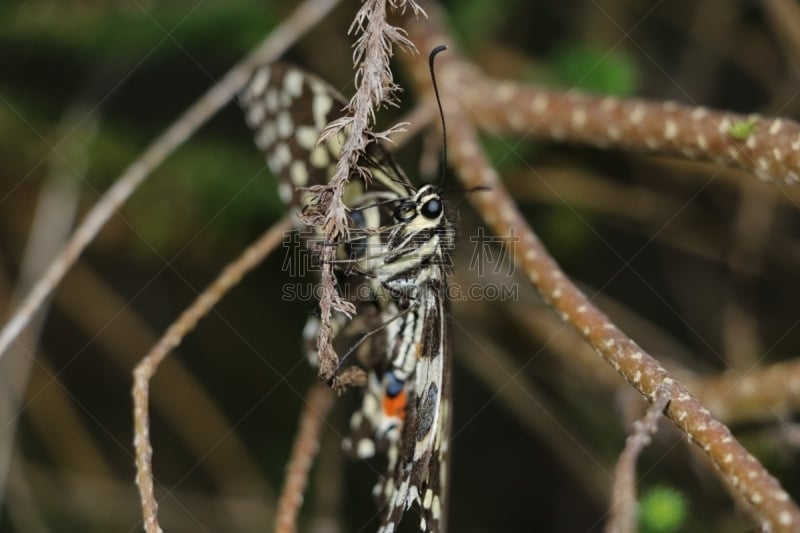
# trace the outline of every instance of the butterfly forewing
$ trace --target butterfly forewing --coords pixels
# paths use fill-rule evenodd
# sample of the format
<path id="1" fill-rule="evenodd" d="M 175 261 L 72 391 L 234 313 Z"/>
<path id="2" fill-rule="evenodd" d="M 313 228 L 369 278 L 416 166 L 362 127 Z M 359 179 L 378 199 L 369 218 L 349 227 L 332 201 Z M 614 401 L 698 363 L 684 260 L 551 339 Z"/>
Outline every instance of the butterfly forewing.
<path id="1" fill-rule="evenodd" d="M 259 68 L 239 99 L 246 111 L 245 119 L 254 132 L 256 146 L 265 154 L 270 171 L 281 178 L 279 185 L 280 197 L 286 202 L 300 206 L 302 189 L 309 186 L 325 184 L 334 170 L 338 152 L 333 144 L 318 145 L 317 141 L 322 130 L 328 122 L 341 116 L 344 101 L 332 88 L 323 82 L 291 66 L 276 64 Z"/>

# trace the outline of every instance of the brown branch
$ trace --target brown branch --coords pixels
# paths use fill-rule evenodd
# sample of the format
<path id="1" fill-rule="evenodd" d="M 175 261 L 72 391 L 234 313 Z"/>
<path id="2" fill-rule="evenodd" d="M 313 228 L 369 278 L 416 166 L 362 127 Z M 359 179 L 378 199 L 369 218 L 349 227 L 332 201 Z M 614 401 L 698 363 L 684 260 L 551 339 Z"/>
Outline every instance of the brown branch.
<path id="1" fill-rule="evenodd" d="M 664 390 L 658 390 L 654 401 L 642 419 L 634 422 L 633 431 L 626 440 L 625 447 L 619 458 L 615 472 L 615 477 L 609 521 L 605 529 L 606 533 L 633 533 L 637 530 L 636 525 L 636 512 L 637 508 L 636 493 L 636 462 L 643 449 L 651 442 L 651 435 L 655 434 L 658 428 L 658 423 L 662 416 L 663 412 L 670 400 L 669 393 Z"/>
<path id="2" fill-rule="evenodd" d="M 463 82 L 465 90 L 459 95 L 461 104 L 473 114 L 472 121 L 498 133 L 507 132 L 565 142 L 576 142 L 604 148 L 613 148 L 674 155 L 740 167 L 755 174 L 759 179 L 794 184 L 800 182 L 800 124 L 784 118 L 770 118 L 757 115 L 745 115 L 667 102 L 658 102 L 639 99 L 621 99 L 570 92 L 558 92 L 508 81 L 494 80 L 468 74 Z"/>
<path id="3" fill-rule="evenodd" d="M 800 409 L 800 358 L 789 361 L 778 363 L 765 368 L 751 370 L 746 374 L 731 372 L 690 385 L 691 389 L 695 391 L 699 399 L 720 418 L 732 423 L 744 421 L 773 419 Z"/>
<path id="4" fill-rule="evenodd" d="M 132 392 L 134 399 L 134 439 L 137 473 L 136 479 L 141 499 L 145 529 L 149 533 L 159 533 L 152 467 L 152 449 L 149 433 L 150 429 L 149 416 L 149 383 L 163 360 L 197 324 L 225 294 L 241 280 L 242 276 L 260 263 L 281 241 L 285 233 L 292 228 L 292 216 L 287 215 L 269 229 L 255 242 L 247 248 L 237 259 L 230 263 L 212 283 L 197 298 L 168 329 L 159 341 L 134 369 L 134 384 Z"/>
<path id="5" fill-rule="evenodd" d="M 244 87 L 256 66 L 277 57 L 312 26 L 320 20 L 337 4 L 339 0 L 306 0 L 249 55 L 229 70 L 227 74 L 190 107 L 147 147 L 143 153 L 127 167 L 114 183 L 87 214 L 65 246 L 41 278 L 32 288 L 13 315 L 0 332 L 0 358 L 4 354 L 46 299 L 58 285 L 74 262 L 105 225 L 110 218 L 156 168 L 203 124 L 230 101 L 233 96 Z"/>
<path id="6" fill-rule="evenodd" d="M 515 259 L 528 275 L 530 281 L 548 303 L 616 370 L 649 401 L 654 402 L 659 391 L 666 391 L 670 400 L 667 415 L 706 455 L 734 489 L 752 506 L 752 510 L 765 527 L 773 531 L 794 531 L 800 527 L 800 511 L 779 483 L 732 435 L 729 429 L 717 419 L 652 357 L 621 331 L 570 281 L 544 247 L 519 211 L 483 152 L 473 120 L 475 116 L 454 97 L 446 102 L 451 162 L 466 187 L 488 187 L 491 192 L 471 195 L 470 202 L 497 235 L 519 235 L 520 243 L 514 249 Z M 439 64 L 441 93 L 460 96 L 469 91 L 471 85 L 480 83 L 473 69 L 458 60 L 456 51 L 444 54 Z M 420 48 L 426 50 L 450 40 L 446 39 L 434 15 L 430 24 L 410 23 L 408 32 Z M 428 90 L 426 64 L 420 60 L 408 61 L 420 93 Z M 596 112 L 605 117 L 604 127 L 619 121 L 631 123 L 631 118 L 616 105 Z M 514 95 L 513 86 L 500 84 L 495 87 L 494 102 Z M 677 133 L 674 138 L 686 139 L 683 129 L 696 126 L 696 122 L 676 122 Z M 771 135 L 774 141 L 784 138 L 786 123 L 772 122 L 780 126 Z M 645 137 L 638 126 L 652 123 L 641 119 L 628 134 Z M 574 113 L 570 112 L 564 126 L 572 125 Z M 596 110 L 584 108 L 585 119 Z M 664 113 L 672 114 L 675 108 L 662 108 Z M 515 110 L 519 117 L 527 117 L 522 110 Z M 594 103 L 602 108 L 602 99 Z M 716 138 L 720 143 L 724 140 L 720 134 Z M 586 128 L 587 121 L 578 121 Z"/>
<path id="7" fill-rule="evenodd" d="M 298 433 L 293 446 L 293 451 L 289 462 L 281 496 L 278 502 L 275 524 L 275 533 L 293 533 L 296 529 L 297 516 L 302 503 L 310 469 L 314 459 L 319 449 L 320 435 L 324 420 L 333 406 L 335 397 L 332 391 L 321 383 L 317 383 L 312 387 L 307 395 L 305 409 L 301 415 Z"/>

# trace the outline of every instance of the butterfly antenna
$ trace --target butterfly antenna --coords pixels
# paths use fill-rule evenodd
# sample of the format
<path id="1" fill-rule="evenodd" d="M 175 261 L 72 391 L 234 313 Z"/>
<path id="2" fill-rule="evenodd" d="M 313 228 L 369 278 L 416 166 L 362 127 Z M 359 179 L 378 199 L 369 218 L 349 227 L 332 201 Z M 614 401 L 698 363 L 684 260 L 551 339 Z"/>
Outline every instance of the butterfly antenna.
<path id="1" fill-rule="evenodd" d="M 437 104 L 439 110 L 442 128 L 442 162 L 439 188 L 440 188 L 444 180 L 446 164 L 447 162 L 447 145 L 445 119 L 436 81 L 434 66 L 434 59 L 437 54 L 447 49 L 446 45 L 438 45 L 429 53 L 429 65 L 431 78 Z"/>

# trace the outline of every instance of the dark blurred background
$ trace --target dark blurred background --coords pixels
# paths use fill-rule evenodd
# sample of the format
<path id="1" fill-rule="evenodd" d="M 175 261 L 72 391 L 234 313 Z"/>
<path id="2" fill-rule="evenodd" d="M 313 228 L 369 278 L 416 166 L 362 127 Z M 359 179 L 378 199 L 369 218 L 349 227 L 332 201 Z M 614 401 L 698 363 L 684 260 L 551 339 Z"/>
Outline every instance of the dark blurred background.
<path id="1" fill-rule="evenodd" d="M 131 369 L 178 315 L 232 258 L 286 211 L 237 106 L 233 102 L 159 168 L 94 241 L 55 294 L 45 318 L 0 361 L 5 397 L 0 428 L 0 530 L 11 532 L 129 532 L 142 530 L 132 450 Z M 731 368 L 736 373 L 795 357 L 800 339 L 798 193 L 787 187 L 762 184 L 742 171 L 673 159 L 485 134 L 485 145 L 522 209 L 560 264 L 619 325 L 681 378 L 693 384 Z M 68 232 L 138 153 L 285 17 L 295 1 L 5 1 L 0 6 L 0 297 L 7 317 Z M 518 276 L 469 270 L 480 221 L 462 202 L 456 283 L 500 283 L 517 287 L 515 297 L 502 301 L 459 300 L 453 304 L 455 375 L 451 532 L 602 531 L 614 466 L 632 420 L 641 415 L 645 404 L 612 370 L 595 360 Z M 495 76 L 624 97 L 632 95 L 793 119 L 799 112 L 800 21 L 796 2 L 700 0 L 695 2 L 462 0 L 447 3 L 453 33 L 466 56 Z M 281 249 L 236 287 L 167 360 L 153 382 L 152 438 L 162 527 L 171 532 L 269 530 L 304 395 L 317 378 L 302 356 L 301 333 L 314 301 L 284 301 L 281 289 L 293 281 L 281 269 L 287 249 Z M 675 531 L 747 531 L 752 527 L 710 468 L 667 422 L 639 463 L 639 492 L 683 516 Z M 301 517 L 301 531 L 373 531 L 377 526 L 370 492 L 378 466 L 347 461 L 338 450 L 359 395 L 353 391 L 340 399 L 328 425 Z M 345 34 L 358 3 L 346 2 L 298 42 L 284 58 L 315 72 L 349 95 L 352 91 L 351 38 Z M 797 417 L 785 412 L 734 426 L 737 437 L 778 477 L 796 500 L 800 497 Z M 417 175 L 423 139 L 417 138 L 397 154 L 410 175 Z M 413 108 L 414 94 L 405 93 L 402 107 L 379 116 L 381 124 L 391 124 Z M 404 530 L 417 526 L 412 512 Z"/>

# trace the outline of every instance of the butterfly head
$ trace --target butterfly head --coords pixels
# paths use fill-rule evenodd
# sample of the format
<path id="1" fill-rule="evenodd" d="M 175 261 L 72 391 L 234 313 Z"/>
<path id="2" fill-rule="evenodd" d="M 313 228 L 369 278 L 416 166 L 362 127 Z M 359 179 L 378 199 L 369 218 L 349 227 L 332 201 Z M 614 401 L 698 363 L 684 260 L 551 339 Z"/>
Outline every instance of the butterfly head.
<path id="1" fill-rule="evenodd" d="M 403 201 L 395 208 L 394 215 L 396 222 L 406 224 L 413 223 L 421 227 L 434 226 L 438 224 L 444 215 L 444 204 L 437 186 L 431 185 L 425 185 L 418 190 L 414 195 Z"/>

